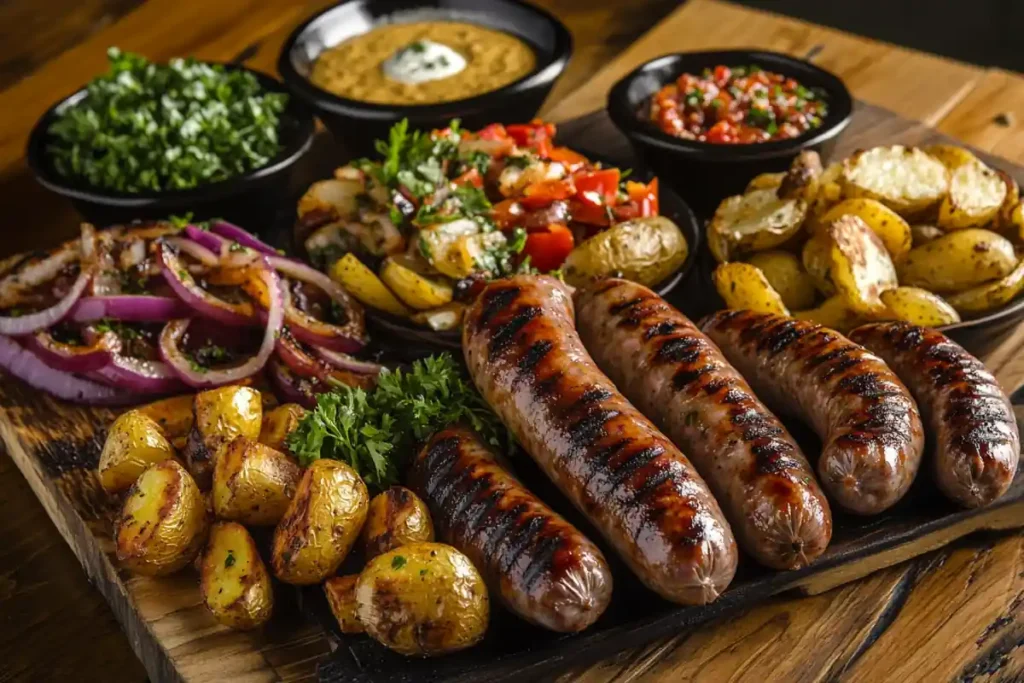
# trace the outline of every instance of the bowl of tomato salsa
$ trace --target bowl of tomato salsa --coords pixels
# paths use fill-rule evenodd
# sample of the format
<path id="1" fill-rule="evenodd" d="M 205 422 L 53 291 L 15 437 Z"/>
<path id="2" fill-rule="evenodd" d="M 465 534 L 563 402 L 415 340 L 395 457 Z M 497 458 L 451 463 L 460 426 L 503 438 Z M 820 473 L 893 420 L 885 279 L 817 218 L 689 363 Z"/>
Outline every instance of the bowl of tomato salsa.
<path id="1" fill-rule="evenodd" d="M 608 112 L 615 125 L 629 138 L 641 163 L 653 169 L 699 211 L 713 209 L 723 197 L 742 192 L 749 179 L 761 173 L 784 171 L 799 152 L 812 148 L 826 160 L 852 117 L 853 102 L 849 92 L 838 77 L 812 63 L 779 53 L 747 50 L 671 54 L 646 62 L 618 82 L 609 93 Z"/>

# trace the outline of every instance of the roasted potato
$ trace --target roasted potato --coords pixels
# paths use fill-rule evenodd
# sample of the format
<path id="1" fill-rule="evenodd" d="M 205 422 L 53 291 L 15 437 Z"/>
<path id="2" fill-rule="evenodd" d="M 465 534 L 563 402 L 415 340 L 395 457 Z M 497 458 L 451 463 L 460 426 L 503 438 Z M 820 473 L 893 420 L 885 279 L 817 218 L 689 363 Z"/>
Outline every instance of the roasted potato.
<path id="1" fill-rule="evenodd" d="M 975 155 L 965 148 L 954 145 L 946 144 L 937 144 L 924 147 L 922 150 L 939 161 L 951 172 L 965 164 L 975 163 L 979 161 Z"/>
<path id="2" fill-rule="evenodd" d="M 380 272 L 380 278 L 395 295 L 408 306 L 416 310 L 426 310 L 433 309 L 451 302 L 453 295 L 452 287 L 445 281 L 420 274 L 400 263 L 393 258 L 389 257 L 383 262 Z"/>
<path id="3" fill-rule="evenodd" d="M 816 290 L 814 281 L 804 269 L 799 257 L 788 251 L 772 250 L 753 254 L 746 261 L 760 269 L 770 285 L 780 296 L 785 306 L 791 310 L 807 308 L 813 305 L 816 297 Z"/>
<path id="4" fill-rule="evenodd" d="M 255 543 L 245 527 L 235 522 L 219 522 L 212 525 L 208 541 L 199 566 L 201 595 L 206 606 L 218 622 L 236 630 L 245 630 L 255 628 L 267 622 L 271 617 L 274 599 L 270 576 L 260 556 Z"/>
<path id="5" fill-rule="evenodd" d="M 330 270 L 330 276 L 358 300 L 369 307 L 402 317 L 409 316 L 411 312 L 387 287 L 376 274 L 360 261 L 355 255 L 350 253 L 337 260 Z"/>
<path id="6" fill-rule="evenodd" d="M 1021 201 L 1020 188 L 1016 180 L 1007 173 L 997 169 L 996 172 L 1003 182 L 1006 189 L 1005 197 L 1002 205 L 996 218 L 997 227 L 1009 233 L 1015 233 L 1015 228 L 1016 224 L 1013 218 L 1014 211 Z"/>
<path id="7" fill-rule="evenodd" d="M 832 242 L 826 230 L 815 233 L 803 246 L 801 253 L 801 260 L 805 270 L 818 290 L 826 296 L 832 296 L 836 291 L 835 286 L 830 277 Z"/>
<path id="8" fill-rule="evenodd" d="M 184 394 L 182 395 L 156 401 L 138 408 L 136 410 L 151 419 L 159 425 L 164 435 L 176 449 L 183 449 L 194 420 L 193 405 L 193 394 Z"/>
<path id="9" fill-rule="evenodd" d="M 376 496 L 370 501 L 367 518 L 363 528 L 362 537 L 366 558 L 369 559 L 409 543 L 434 540 L 434 530 L 429 511 L 425 503 L 409 489 L 401 486 L 393 486 Z"/>
<path id="10" fill-rule="evenodd" d="M 762 271 L 749 263 L 732 262 L 719 265 L 712 274 L 717 291 L 725 302 L 727 309 L 747 309 L 757 312 L 790 315 L 779 293 L 774 290 Z"/>
<path id="11" fill-rule="evenodd" d="M 775 173 L 762 173 L 754 177 L 747 185 L 744 192 L 747 193 L 758 190 L 771 189 L 775 189 L 780 186 L 786 174 L 785 172 L 779 172 Z"/>
<path id="12" fill-rule="evenodd" d="M 207 513 L 204 497 L 192 478 L 181 464 L 172 459 L 149 466 L 139 477 L 131 487 L 114 526 L 116 554 L 121 565 L 138 574 L 157 576 L 174 573 L 193 561 L 203 546 L 208 526 Z"/>
<path id="13" fill-rule="evenodd" d="M 834 162 L 825 168 L 818 180 L 818 189 L 817 194 L 809 206 L 809 213 L 812 218 L 823 215 L 833 205 L 842 199 L 842 188 L 839 182 L 843 167 L 840 162 Z"/>
<path id="14" fill-rule="evenodd" d="M 115 493 L 129 488 L 149 465 L 176 458 L 175 451 L 156 422 L 137 410 L 129 410 L 118 417 L 109 429 L 99 460 L 98 473 L 101 486 L 108 492 Z"/>
<path id="15" fill-rule="evenodd" d="M 351 219 L 357 217 L 359 206 L 358 197 L 365 189 L 364 183 L 356 180 L 334 178 L 313 183 L 299 201 L 297 208 L 299 218 L 314 213 L 328 216 L 333 220 Z"/>
<path id="16" fill-rule="evenodd" d="M 412 321 L 436 331 L 456 330 L 461 326 L 466 308 L 466 304 L 454 301 L 450 303 L 432 310 L 417 312 L 410 317 Z"/>
<path id="17" fill-rule="evenodd" d="M 947 302 L 955 308 L 960 314 L 969 315 L 981 313 L 1005 305 L 1015 298 L 1024 288 L 1024 259 L 1010 273 L 1001 279 L 953 294 L 946 297 Z"/>
<path id="18" fill-rule="evenodd" d="M 490 611 L 489 598 L 483 579 L 467 557 L 450 546 L 436 543 L 414 543 L 383 554 L 370 561 L 358 578 L 355 589 L 359 621 L 373 638 L 394 651 L 411 656 L 433 656 L 457 651 L 472 646 L 482 639 L 487 629 Z"/>
<path id="19" fill-rule="evenodd" d="M 960 322 L 960 316 L 954 308 L 938 295 L 920 288 L 902 286 L 882 293 L 881 298 L 887 308 L 883 318 L 901 320 L 925 327 L 937 327 Z"/>
<path id="20" fill-rule="evenodd" d="M 359 575 L 332 576 L 324 582 L 323 587 L 330 608 L 343 634 L 357 634 L 366 632 L 358 618 L 358 606 L 356 601 L 355 590 Z"/>
<path id="21" fill-rule="evenodd" d="M 296 429 L 299 423 L 306 414 L 306 409 L 297 404 L 292 403 L 281 405 L 269 411 L 265 412 L 262 420 L 260 433 L 258 438 L 259 442 L 276 450 L 291 455 L 286 446 L 287 437 Z"/>
<path id="22" fill-rule="evenodd" d="M 928 224 L 916 224 L 911 226 L 912 243 L 914 247 L 927 243 L 942 236 L 947 233 L 936 226 Z"/>
<path id="23" fill-rule="evenodd" d="M 1001 278 L 1009 274 L 1018 262 L 1011 242 L 1004 237 L 988 230 L 973 228 L 953 232 L 912 249 L 898 271 L 901 284 L 919 287 L 936 292 L 954 292 L 977 286 L 984 282 Z"/>
<path id="24" fill-rule="evenodd" d="M 197 393 L 193 400 L 194 423 L 189 433 L 184 453 L 189 470 L 198 485 L 205 491 L 211 487 L 214 464 L 220 449 L 237 436 L 245 436 L 251 439 L 258 439 L 262 421 L 262 403 L 260 393 L 251 387 L 228 386 Z"/>
<path id="25" fill-rule="evenodd" d="M 221 452 L 216 462 L 213 475 L 212 501 L 214 513 L 219 519 L 236 521 L 255 526 L 277 524 L 283 516 L 302 476 L 302 469 L 288 456 L 270 447 L 240 435 L 230 442 Z"/>
<path id="26" fill-rule="evenodd" d="M 912 235 L 910 225 L 899 215 L 877 200 L 864 198 L 843 200 L 826 212 L 820 219 L 820 224 L 826 227 L 844 215 L 853 215 L 859 217 L 878 236 L 888 252 L 892 261 L 897 264 L 906 257 L 912 247 Z"/>
<path id="27" fill-rule="evenodd" d="M 713 255 L 721 263 L 736 259 L 747 253 L 774 248 L 784 243 L 799 231 L 807 215 L 807 203 L 800 199 L 779 199 L 773 189 L 763 189 L 727 198 L 719 204 L 707 228 L 708 243 Z"/>
<path id="28" fill-rule="evenodd" d="M 879 238 L 862 219 L 853 215 L 846 215 L 828 225 L 828 233 L 832 243 L 830 276 L 838 292 L 855 312 L 864 315 L 884 314 L 885 306 L 880 297 L 881 292 L 898 287 L 896 271 L 887 251 Z"/>
<path id="29" fill-rule="evenodd" d="M 862 197 L 876 199 L 895 211 L 905 216 L 924 211 L 938 204 L 949 191 L 949 172 L 941 162 L 918 148 L 894 145 L 859 151 L 844 161 L 840 182 L 844 195 L 853 198 Z"/>
<path id="30" fill-rule="evenodd" d="M 359 535 L 367 515 L 369 496 L 364 482 L 350 466 L 335 460 L 321 459 L 315 461 L 305 470 L 294 495 L 275 531 L 273 542 L 272 565 L 275 576 L 286 583 L 301 585 L 318 583 L 334 573 L 348 554 Z"/>
<path id="31" fill-rule="evenodd" d="M 951 172 L 949 191 L 942 201 L 938 213 L 938 226 L 946 230 L 958 230 L 985 225 L 996 218 L 1006 198 L 1007 187 L 1003 179 L 994 171 L 976 160 L 961 165 Z"/>
<path id="32" fill-rule="evenodd" d="M 421 255 L 441 274 L 456 280 L 466 277 L 480 268 L 488 252 L 500 247 L 507 242 L 505 235 L 499 231 L 483 232 L 480 223 L 470 219 L 460 219 L 423 228 L 419 231 L 418 248 Z"/>
<path id="33" fill-rule="evenodd" d="M 817 197 L 819 188 L 819 180 L 823 173 L 823 169 L 820 157 L 817 152 L 810 150 L 804 150 L 797 155 L 783 179 L 776 192 L 778 197 L 784 199 L 797 199 L 802 200 L 808 204 Z"/>
<path id="34" fill-rule="evenodd" d="M 582 286 L 593 279 L 614 274 L 647 286 L 654 286 L 664 281 L 683 265 L 689 252 L 686 239 L 677 225 L 663 215 L 636 219 L 620 223 L 600 232 L 579 244 L 570 252 L 562 267 L 566 283 L 575 286 Z"/>
<path id="35" fill-rule="evenodd" d="M 837 295 L 828 298 L 815 308 L 793 312 L 793 317 L 799 319 L 810 320 L 831 329 L 841 332 L 846 332 L 863 323 L 865 319 L 855 312 L 841 296 Z"/>

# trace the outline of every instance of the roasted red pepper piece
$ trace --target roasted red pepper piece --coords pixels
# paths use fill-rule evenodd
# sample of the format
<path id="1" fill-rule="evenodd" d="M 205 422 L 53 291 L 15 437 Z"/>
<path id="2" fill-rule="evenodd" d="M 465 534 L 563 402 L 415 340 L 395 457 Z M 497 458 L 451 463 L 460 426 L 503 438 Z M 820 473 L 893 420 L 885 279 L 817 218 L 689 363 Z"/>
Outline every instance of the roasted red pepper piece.
<path id="1" fill-rule="evenodd" d="M 523 252 L 524 256 L 529 256 L 531 265 L 542 272 L 548 272 L 556 269 L 562 265 L 574 246 L 574 240 L 573 235 L 566 225 L 558 224 L 549 224 L 547 229 L 529 233 Z"/>

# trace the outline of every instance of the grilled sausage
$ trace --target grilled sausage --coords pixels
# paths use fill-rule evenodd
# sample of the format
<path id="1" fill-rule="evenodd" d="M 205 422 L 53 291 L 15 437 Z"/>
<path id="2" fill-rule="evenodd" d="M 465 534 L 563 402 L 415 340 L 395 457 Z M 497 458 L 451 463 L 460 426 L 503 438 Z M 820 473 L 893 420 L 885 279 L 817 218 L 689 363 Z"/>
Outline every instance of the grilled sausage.
<path id="1" fill-rule="evenodd" d="M 467 312 L 463 329 L 463 348 L 467 364 L 479 390 L 549 478 L 595 526 L 647 586 L 669 600 L 685 604 L 703 604 L 714 600 L 732 580 L 738 560 L 733 534 L 705 483 L 682 453 L 620 394 L 589 358 L 575 330 L 572 302 L 565 284 L 544 276 L 518 276 L 490 283 Z"/>
<path id="2" fill-rule="evenodd" d="M 602 553 L 590 540 L 526 489 L 503 465 L 476 433 L 466 427 L 453 426 L 436 433 L 419 454 L 410 471 L 409 484 L 427 503 L 441 539 L 466 554 L 483 575 L 492 593 L 497 594 L 511 611 L 533 623 L 558 632 L 579 632 L 591 625 L 606 609 L 612 593 L 612 577 Z"/>
<path id="3" fill-rule="evenodd" d="M 648 288 L 626 280 L 615 279 L 598 282 L 575 293 L 578 333 L 597 364 L 638 408 L 651 418 L 689 456 L 723 508 L 742 548 L 764 566 L 781 570 L 804 567 L 827 548 L 832 528 L 830 508 L 802 451 L 775 416 L 760 402 L 741 375 L 728 363 L 717 348 L 691 321 Z"/>
<path id="4" fill-rule="evenodd" d="M 890 507 L 906 493 L 919 467 L 923 445 L 923 431 L 917 407 L 900 379 L 877 357 L 840 334 L 812 322 L 775 315 L 732 310 L 715 313 L 700 326 L 720 348 L 728 360 L 745 376 L 761 399 L 775 412 L 791 414 L 806 420 L 822 440 L 822 451 L 817 467 L 822 486 L 842 507 L 859 514 L 876 514 Z"/>
<path id="5" fill-rule="evenodd" d="M 938 486 L 946 496 L 966 507 L 976 507 L 987 504 L 1004 494 L 1014 479 L 1020 452 L 1019 435 L 1012 406 L 998 382 L 979 360 L 939 332 L 902 322 L 865 324 L 851 332 L 850 338 L 878 355 L 890 366 L 909 388 L 930 428 L 933 441 L 933 465 Z"/>

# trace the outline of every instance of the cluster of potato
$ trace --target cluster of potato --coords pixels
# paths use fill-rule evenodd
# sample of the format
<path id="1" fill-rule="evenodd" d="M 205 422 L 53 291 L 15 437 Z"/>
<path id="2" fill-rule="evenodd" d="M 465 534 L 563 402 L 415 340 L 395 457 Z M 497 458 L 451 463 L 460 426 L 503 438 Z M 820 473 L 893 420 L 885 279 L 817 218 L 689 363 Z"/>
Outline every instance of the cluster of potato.
<path id="1" fill-rule="evenodd" d="M 251 629 L 266 623 L 272 615 L 274 599 L 271 576 L 291 585 L 322 585 L 343 633 L 366 633 L 393 650 L 410 655 L 433 655 L 469 647 L 482 639 L 489 621 L 489 598 L 483 579 L 467 558 L 452 547 L 434 542 L 434 530 L 426 505 L 407 488 L 393 487 L 371 499 L 366 486 L 355 470 L 341 461 L 320 459 L 303 469 L 287 450 L 285 440 L 306 413 L 302 407 L 288 403 L 264 412 L 264 397 L 253 388 L 232 386 L 157 402 L 119 415 L 109 430 L 97 471 L 104 490 L 125 497 L 114 528 L 117 559 L 123 567 L 141 575 L 164 576 L 196 564 L 203 602 L 217 621 L 233 629 Z M 274 528 L 267 567 L 249 528 Z M 354 547 L 367 563 L 357 575 L 335 576 Z"/>
<path id="2" fill-rule="evenodd" d="M 946 144 L 917 148 L 896 145 L 865 150 L 824 168 L 816 152 L 806 150 L 797 157 L 787 173 L 763 174 L 751 180 L 743 195 L 730 197 L 721 202 L 707 228 L 708 246 L 719 264 L 712 275 L 717 290 L 729 308 L 743 308 L 809 319 L 843 332 L 867 320 L 903 320 L 935 328 L 1003 306 L 1024 290 L 1024 266 L 1017 249 L 1024 244 L 1024 207 L 1017 182 L 1004 172 L 991 169 L 968 150 Z"/>

